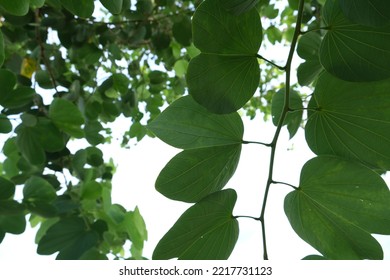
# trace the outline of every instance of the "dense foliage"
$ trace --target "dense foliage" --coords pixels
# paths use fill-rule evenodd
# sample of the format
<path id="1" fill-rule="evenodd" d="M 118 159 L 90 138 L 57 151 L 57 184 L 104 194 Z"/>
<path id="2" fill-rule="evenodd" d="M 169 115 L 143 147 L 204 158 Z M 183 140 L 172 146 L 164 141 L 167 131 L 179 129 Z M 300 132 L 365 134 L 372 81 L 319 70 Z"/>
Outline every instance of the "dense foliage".
<path id="1" fill-rule="evenodd" d="M 282 183 L 294 188 L 285 198 L 284 209 L 289 222 L 297 234 L 320 253 L 305 259 L 383 259 L 383 250 L 372 234 L 390 234 L 390 191 L 381 176 L 390 169 L 390 117 L 388 93 L 390 86 L 390 8 L 383 1 L 311 0 L 272 1 L 268 0 L 216 0 L 194 1 L 156 0 L 79 0 L 0 0 L 1 25 L 0 40 L 0 133 L 4 133 L 3 159 L 0 170 L 0 241 L 8 234 L 23 234 L 28 219 L 32 226 L 40 226 L 36 238 L 38 254 L 49 255 L 58 252 L 57 259 L 105 259 L 109 257 L 142 259 L 143 244 L 147 239 L 146 225 L 138 209 L 130 210 L 111 202 L 111 179 L 115 172 L 114 162 L 105 162 L 100 146 L 111 141 L 111 123 L 120 118 L 127 117 L 129 126 L 123 137 L 122 146 L 132 145 L 131 139 L 141 140 L 145 135 L 154 136 L 183 151 L 169 161 L 156 180 L 156 189 L 168 198 L 192 204 L 158 243 L 153 255 L 153 259 L 228 259 L 239 236 L 239 216 L 232 215 L 238 193 L 232 189 L 223 189 L 238 167 L 242 144 L 260 144 L 270 148 L 268 177 L 264 184 L 264 197 L 260 215 L 252 218 L 262 226 L 264 258 L 268 260 L 265 219 L 268 194 L 274 184 Z M 304 127 L 308 146 L 317 156 L 303 165 L 299 186 L 274 181 L 273 170 L 278 138 L 285 126 L 293 138 L 300 127 Z M 243 112 L 252 118 L 260 112 L 266 120 L 270 115 L 277 129 L 270 144 L 243 140 L 244 127 L 239 112 Z M 282 65 L 263 54 L 271 45 L 286 45 Z M 292 84 L 292 58 L 297 55 L 303 60 L 297 70 L 297 84 Z M 22 188 L 22 198 L 14 196 L 16 188 Z M 124 246 L 130 240 L 131 252 L 124 252 Z M 71 146 L 74 141 L 82 143 L 76 151 Z"/>

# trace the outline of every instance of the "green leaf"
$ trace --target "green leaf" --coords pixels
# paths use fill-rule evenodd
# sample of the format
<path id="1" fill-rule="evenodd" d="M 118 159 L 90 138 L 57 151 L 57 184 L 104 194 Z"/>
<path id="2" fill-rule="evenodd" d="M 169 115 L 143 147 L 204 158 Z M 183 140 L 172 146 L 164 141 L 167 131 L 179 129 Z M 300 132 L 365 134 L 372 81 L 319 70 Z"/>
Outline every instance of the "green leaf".
<path id="1" fill-rule="evenodd" d="M 0 66 L 2 66 L 4 62 L 5 58 L 4 45 L 4 38 L 2 33 L 0 29 Z"/>
<path id="2" fill-rule="evenodd" d="M 20 0 L 16 1 L 10 0 L 0 0 L 0 7 L 4 9 L 7 12 L 13 15 L 18 16 L 22 16 L 27 14 L 29 10 L 29 4 L 30 0 Z"/>
<path id="3" fill-rule="evenodd" d="M 221 191 L 216 192 L 208 196 L 185 211 L 178 220 L 159 242 L 156 247 L 153 253 L 153 259 L 166 259 L 177 258 L 180 260 L 192 259 L 190 260 L 210 260 L 227 259 L 230 255 L 238 238 L 239 229 L 237 220 L 231 214 L 237 198 L 236 192 L 231 189 Z"/>
<path id="4" fill-rule="evenodd" d="M 176 61 L 173 67 L 174 70 L 176 74 L 176 76 L 181 78 L 185 76 L 189 64 L 187 60 L 181 59 L 177 61 Z"/>
<path id="5" fill-rule="evenodd" d="M 380 0 L 364 0 L 356 1 L 344 0 L 340 0 L 340 6 L 345 16 L 349 18 L 352 21 L 359 24 L 373 26 L 381 26 L 386 25 L 390 23 L 390 7 L 386 1 Z"/>
<path id="6" fill-rule="evenodd" d="M 51 104 L 49 110 L 49 116 L 57 127 L 72 136 L 76 138 L 82 138 L 84 135 L 84 131 L 80 126 L 84 124 L 84 119 L 79 109 L 71 102 L 67 100 L 59 98 L 55 98 Z"/>
<path id="7" fill-rule="evenodd" d="M 297 74 L 298 82 L 301 86 L 305 86 L 309 85 L 316 80 L 318 76 L 322 73 L 323 69 L 322 65 L 320 64 L 319 59 L 315 60 L 308 60 L 299 65 L 297 70 Z"/>
<path id="8" fill-rule="evenodd" d="M 60 132 L 58 128 L 54 125 L 52 121 L 46 118 L 38 118 L 38 122 L 34 129 L 36 133 L 40 143 L 42 147 L 45 151 L 53 153 L 54 152 L 59 152 L 65 148 L 65 141 L 63 133 Z"/>
<path id="9" fill-rule="evenodd" d="M 364 166 L 352 161 L 348 161 L 332 156 L 320 156 L 307 162 L 302 169 L 299 188 L 286 196 L 284 205 L 286 214 L 293 228 L 300 237 L 314 247 L 325 257 L 329 259 L 383 259 L 383 253 L 380 244 L 372 237 L 370 233 L 390 234 L 390 192 L 385 182 L 378 174 Z"/>
<path id="10" fill-rule="evenodd" d="M 301 260 L 328 260 L 324 257 L 319 255 L 309 255 L 305 257 Z"/>
<path id="11" fill-rule="evenodd" d="M 245 105 L 248 100 L 252 97 L 258 86 L 260 74 L 257 58 L 253 56 L 224 56 L 205 54 L 201 54 L 190 61 L 187 73 L 187 81 L 190 95 L 199 103 L 211 111 L 216 113 L 223 114 L 235 112 L 240 108 Z"/>
<path id="12" fill-rule="evenodd" d="M 90 182 L 83 183 L 81 186 L 80 197 L 83 199 L 88 199 L 95 200 L 102 196 L 102 188 L 101 184 L 95 181 L 88 181 Z"/>
<path id="13" fill-rule="evenodd" d="M 24 213 L 20 215 L 12 215 L 10 216 L 0 215 L 0 231 L 2 231 L 13 234 L 20 234 L 24 232 L 26 227 L 26 222 Z"/>
<path id="14" fill-rule="evenodd" d="M 35 176 L 31 176 L 26 182 L 23 191 L 24 200 L 32 201 L 36 200 L 50 202 L 57 198 L 55 190 L 51 184 L 43 178 Z"/>
<path id="15" fill-rule="evenodd" d="M 113 85 L 113 86 L 118 92 L 122 94 L 126 94 L 128 92 L 129 86 L 129 80 L 124 74 L 120 73 L 116 73 L 112 75 Z"/>
<path id="16" fill-rule="evenodd" d="M 364 164 L 386 170 L 390 170 L 390 111 L 387 105 L 388 104 L 390 80 L 367 83 L 355 83 L 343 81 L 333 77 L 329 74 L 325 73 L 319 77 L 313 96 L 309 103 L 310 112 L 308 121 L 305 128 L 306 140 L 312 151 L 318 155 L 331 154 L 363 162 Z"/>
<path id="17" fill-rule="evenodd" d="M 4 200 L 9 199 L 13 197 L 15 192 L 15 184 L 3 177 L 0 177 L 0 200 Z"/>
<path id="18" fill-rule="evenodd" d="M 239 15 L 244 13 L 250 10 L 255 7 L 259 0 L 224 0 L 226 1 L 221 1 L 224 8 L 228 10 L 230 12 L 236 15 Z"/>
<path id="19" fill-rule="evenodd" d="M 16 143 L 19 149 L 22 154 L 31 164 L 36 165 L 40 165 L 44 163 L 46 159 L 45 151 L 41 144 L 40 139 L 41 135 L 37 134 L 37 130 L 33 127 L 28 127 L 21 124 L 15 130 L 17 136 Z"/>
<path id="20" fill-rule="evenodd" d="M 156 181 L 156 189 L 165 196 L 171 199 L 187 202 L 196 202 L 208 195 L 223 188 L 233 175 L 237 167 L 240 158 L 241 144 L 232 145 L 188 150 L 183 151 L 170 160 L 168 164 L 161 171 Z"/>
<path id="21" fill-rule="evenodd" d="M 302 99 L 298 93 L 290 89 L 289 103 L 289 107 L 291 111 L 287 112 L 287 114 L 284 120 L 283 125 L 287 125 L 288 130 L 290 134 L 290 139 L 295 135 L 299 128 L 302 120 L 303 112 L 303 104 Z M 285 94 L 285 90 L 280 90 L 275 93 L 272 99 L 271 106 L 271 110 L 273 125 L 277 126 L 280 120 L 284 105 Z"/>
<path id="22" fill-rule="evenodd" d="M 190 46 L 192 42 L 192 30 L 191 19 L 186 16 L 182 16 L 180 20 L 174 23 L 172 27 L 172 34 L 176 41 L 185 47 Z"/>
<path id="23" fill-rule="evenodd" d="M 1 200 L 0 207 L 0 216 L 3 215 L 15 216 L 16 215 L 24 214 L 25 208 L 26 207 L 22 204 L 21 204 L 14 200 Z"/>
<path id="24" fill-rule="evenodd" d="M 123 221 L 119 227 L 124 229 L 127 233 L 129 237 L 129 238 L 132 242 L 133 246 L 139 250 L 143 250 L 144 241 L 148 240 L 148 236 L 145 223 L 143 218 L 140 213 L 140 212 L 137 206 L 134 211 L 130 211 L 126 213 Z"/>
<path id="25" fill-rule="evenodd" d="M 34 89 L 30 88 L 31 87 L 20 86 L 10 92 L 5 96 L 1 99 L 0 104 L 4 107 L 12 109 L 13 108 L 18 108 L 28 104 L 32 102 L 35 95 L 36 94 Z"/>
<path id="26" fill-rule="evenodd" d="M 1 87 L 0 96 L 0 104 L 7 98 L 10 93 L 14 88 L 16 84 L 16 77 L 14 73 L 8 70 L 4 69 L 0 69 L 0 89 Z"/>
<path id="27" fill-rule="evenodd" d="M 85 223 L 83 219 L 76 217 L 71 217 L 69 218 L 61 219 L 47 230 L 44 236 L 39 241 L 37 250 L 38 254 L 45 255 L 49 255 L 59 251 L 58 259 L 77 259 L 83 255 L 87 251 L 97 244 L 98 238 L 97 233 L 93 231 L 87 231 Z"/>
<path id="28" fill-rule="evenodd" d="M 375 28 L 352 23 L 344 17 L 338 1 L 334 0 L 328 0 L 325 5 L 323 10 L 323 16 L 325 24 L 329 28 L 322 42 L 320 50 L 320 59 L 321 63 L 326 70 L 332 74 L 344 80 L 353 81 L 372 81 L 381 80 L 390 77 L 390 29 L 386 26 Z"/>
<path id="29" fill-rule="evenodd" d="M 262 29 L 259 15 L 256 10 L 252 10 L 247 13 L 237 16 L 232 15 L 224 9 L 224 5 L 225 0 L 206 0 L 199 6 L 194 14 L 192 21 L 193 27 L 193 38 L 195 46 L 203 53 L 225 55 L 248 55 L 252 57 L 256 55 L 260 47 L 262 39 Z"/>
<path id="30" fill-rule="evenodd" d="M 76 15 L 82 18 L 86 18 L 91 17 L 94 11 L 94 0 L 60 0 L 62 5 L 69 11 L 75 15 Z"/>
<path id="31" fill-rule="evenodd" d="M 117 14 L 121 13 L 123 4 L 123 0 L 100 0 L 100 1 L 105 8 L 113 14 Z"/>
<path id="32" fill-rule="evenodd" d="M 178 148 L 189 149 L 228 145 L 241 143 L 244 129 L 240 116 L 236 113 L 225 115 L 219 115 L 211 113 L 194 101 L 190 95 L 179 99 L 173 103 L 161 114 L 148 125 L 148 128 L 162 140 L 168 144 Z"/>
<path id="33" fill-rule="evenodd" d="M 32 9 L 40 8 L 45 4 L 45 0 L 29 0 L 30 2 L 30 7 L 34 8 Z"/>
<path id="34" fill-rule="evenodd" d="M 0 114 L 0 133 L 2 133 L 6 134 L 12 131 L 12 124 L 9 119 L 8 119 L 6 115 Z"/>

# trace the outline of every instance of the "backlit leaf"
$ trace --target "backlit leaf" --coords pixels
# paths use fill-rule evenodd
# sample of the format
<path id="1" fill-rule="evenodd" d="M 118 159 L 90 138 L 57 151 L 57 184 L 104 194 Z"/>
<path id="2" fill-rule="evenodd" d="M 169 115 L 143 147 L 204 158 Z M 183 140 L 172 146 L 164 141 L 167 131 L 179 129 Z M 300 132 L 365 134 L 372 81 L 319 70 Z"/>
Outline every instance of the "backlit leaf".
<path id="1" fill-rule="evenodd" d="M 25 200 L 33 201 L 36 200 L 46 201 L 48 202 L 53 201 L 56 197 L 56 193 L 53 187 L 49 182 L 44 179 L 40 177 L 35 176 L 31 176 L 26 182 L 23 191 L 23 195 Z"/>
<path id="2" fill-rule="evenodd" d="M 390 234 L 390 192 L 384 181 L 378 174 L 364 166 L 352 161 L 348 161 L 332 156 L 320 156 L 307 162 L 302 169 L 299 188 L 286 196 L 284 205 L 286 214 L 293 228 L 300 237 L 329 259 L 383 259 L 383 254 L 381 246 L 371 235 L 372 233 L 385 234 Z"/>
<path id="3" fill-rule="evenodd" d="M 248 11 L 252 9 L 259 1 L 260 0 L 227 0 L 223 1 L 220 2 L 224 3 L 222 5 L 230 12 L 231 12 L 236 15 L 239 15 Z"/>
<path id="4" fill-rule="evenodd" d="M 352 21 L 363 25 L 378 26 L 382 26 L 390 23 L 390 6 L 387 1 L 379 0 L 361 0 L 357 1 L 345 0 L 339 0 L 341 8 L 346 17 L 347 17 Z"/>
<path id="5" fill-rule="evenodd" d="M 390 111 L 388 107 L 390 80 L 367 83 L 353 83 L 340 80 L 324 72 L 319 78 L 313 96 L 309 103 L 310 113 L 305 129 L 307 143 L 313 152 L 319 155 L 331 154 L 360 161 L 370 166 L 386 170 L 390 170 Z"/>
<path id="6" fill-rule="evenodd" d="M 190 95 L 200 104 L 213 112 L 221 114 L 231 113 L 236 111 L 246 104 L 247 101 L 252 97 L 258 86 L 260 74 L 257 58 L 253 56 L 224 56 L 205 54 L 201 54 L 190 61 L 187 73 L 187 81 Z"/>
<path id="7" fill-rule="evenodd" d="M 156 189 L 165 196 L 171 199 L 187 202 L 196 202 L 211 193 L 222 189 L 233 175 L 236 169 L 240 157 L 241 145 L 233 145 L 187 150 L 180 153 L 173 158 L 169 162 L 162 170 L 159 175 L 156 182 Z"/>
<path id="8" fill-rule="evenodd" d="M 236 192 L 231 189 L 221 191 L 216 192 L 206 197 L 185 211 L 178 220 L 159 242 L 156 247 L 153 253 L 153 259 L 166 259 L 177 258 L 180 260 L 190 259 L 195 260 L 210 260 L 227 259 L 230 255 L 238 238 L 239 229 L 237 220 L 231 215 L 237 198 Z"/>
<path id="9" fill-rule="evenodd" d="M 147 126 L 155 135 L 168 144 L 178 148 L 189 149 L 217 146 L 236 144 L 241 143 L 244 129 L 240 116 L 236 113 L 225 115 L 219 115 L 208 112 L 205 108 L 196 103 L 190 96 L 186 96 L 179 99 L 173 103 L 160 115 L 152 122 Z"/>
<path id="10" fill-rule="evenodd" d="M 344 80 L 353 81 L 372 81 L 381 80 L 390 77 L 390 30 L 388 26 L 376 27 L 365 26 L 353 23 L 346 18 L 342 12 L 338 1 L 334 0 L 328 0 L 325 5 L 323 10 L 323 16 L 326 26 L 329 28 L 322 42 L 320 50 L 320 61 L 326 70 L 336 76 Z"/>

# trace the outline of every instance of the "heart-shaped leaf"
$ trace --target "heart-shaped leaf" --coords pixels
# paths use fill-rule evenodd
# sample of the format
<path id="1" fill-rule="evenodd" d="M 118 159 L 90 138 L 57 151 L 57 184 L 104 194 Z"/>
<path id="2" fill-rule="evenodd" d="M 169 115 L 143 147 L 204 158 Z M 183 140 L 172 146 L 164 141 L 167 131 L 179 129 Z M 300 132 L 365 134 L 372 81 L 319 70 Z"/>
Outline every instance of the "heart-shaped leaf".
<path id="1" fill-rule="evenodd" d="M 390 29 L 386 26 L 376 28 L 352 23 L 343 15 L 338 0 L 327 0 L 323 10 L 323 16 L 325 24 L 329 29 L 323 39 L 320 50 L 320 60 L 323 66 L 327 71 L 344 80 L 353 81 L 370 81 L 381 80 L 390 77 Z"/>
<path id="2" fill-rule="evenodd" d="M 165 196 L 171 199 L 187 202 L 196 202 L 211 193 L 222 189 L 233 175 L 235 171 L 239 161 L 241 149 L 241 145 L 232 145 L 186 150 L 180 153 L 170 160 L 160 173 L 156 182 L 156 189 Z"/>
<path id="3" fill-rule="evenodd" d="M 236 192 L 231 189 L 216 192 L 208 196 L 185 211 L 173 226 L 158 243 L 153 253 L 153 259 L 170 259 L 172 258 L 198 260 L 208 260 L 227 259 L 230 255 L 238 238 L 239 229 L 237 220 L 231 214 L 237 198 Z"/>
<path id="4" fill-rule="evenodd" d="M 353 83 L 340 80 L 324 72 L 319 78 L 313 96 L 309 103 L 310 112 L 308 121 L 305 128 L 306 139 L 309 146 L 313 152 L 319 155 L 331 154 L 360 161 L 370 166 L 386 170 L 390 170 L 390 111 L 388 107 L 390 80 L 367 83 Z"/>
<path id="5" fill-rule="evenodd" d="M 331 156 L 320 156 L 307 162 L 302 169 L 299 188 L 286 196 L 284 205 L 286 214 L 293 228 L 300 237 L 322 253 L 324 257 L 331 259 L 383 259 L 383 253 L 380 244 L 372 237 L 370 233 L 390 234 L 390 192 L 385 182 L 377 173 L 358 163 Z"/>
<path id="6" fill-rule="evenodd" d="M 159 138 L 168 144 L 178 148 L 187 149 L 202 148 L 206 147 L 228 145 L 241 143 L 244 129 L 240 116 L 236 113 L 225 115 L 219 115 L 211 113 L 197 103 L 189 96 L 185 96 L 175 101 L 152 122 L 147 127 Z"/>

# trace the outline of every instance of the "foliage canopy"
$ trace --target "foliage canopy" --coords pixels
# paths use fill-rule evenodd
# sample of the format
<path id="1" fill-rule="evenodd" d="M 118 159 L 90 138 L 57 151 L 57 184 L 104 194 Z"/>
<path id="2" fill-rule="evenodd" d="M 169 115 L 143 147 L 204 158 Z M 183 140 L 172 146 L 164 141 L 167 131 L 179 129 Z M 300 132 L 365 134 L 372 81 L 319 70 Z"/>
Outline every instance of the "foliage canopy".
<path id="1" fill-rule="evenodd" d="M 262 226 L 264 258 L 268 259 L 265 218 L 268 195 L 274 184 L 273 173 L 275 153 L 280 132 L 286 125 L 291 139 L 303 126 L 308 146 L 317 155 L 302 167 L 299 186 L 283 183 L 293 188 L 284 200 L 284 210 L 292 227 L 300 237 L 319 252 L 303 259 L 383 259 L 383 250 L 372 234 L 390 235 L 390 192 L 382 177 L 390 168 L 390 120 L 388 92 L 390 88 L 390 10 L 383 1 L 360 1 L 356 4 L 346 0 L 290 0 L 285 2 L 268 0 L 136 0 L 18 0 L 0 0 L 1 27 L 0 32 L 0 131 L 4 136 L 0 169 L 0 243 L 6 234 L 22 234 L 29 218 L 31 226 L 40 226 L 36 238 L 38 254 L 47 255 L 57 253 L 57 259 L 143 259 L 143 246 L 147 238 L 146 226 L 139 209 L 129 210 L 111 201 L 111 179 L 115 172 L 114 162 L 107 162 L 100 147 L 111 140 L 111 124 L 123 116 L 129 120 L 129 128 L 124 132 L 122 146 L 128 146 L 146 136 L 156 136 L 170 145 L 183 150 L 168 162 L 156 180 L 156 190 L 168 198 L 192 204 L 162 238 L 155 249 L 152 259 L 228 259 L 239 237 L 239 217 L 233 214 L 237 195 L 236 190 L 224 188 L 239 164 L 241 148 L 245 144 L 260 144 L 270 148 L 269 167 L 260 216 L 252 218 Z M 240 114 L 246 114 L 252 118 L 260 112 L 265 119 L 271 117 L 276 129 L 271 143 L 251 142 L 243 139 L 244 128 Z M 280 65 L 263 55 L 265 48 L 285 44 L 285 65 Z M 292 83 L 292 60 L 297 55 L 303 60 L 296 72 L 298 83 Z M 77 150 L 71 149 L 71 142 L 82 140 L 86 143 Z M 15 197 L 17 187 L 22 189 L 22 197 Z M 123 251 L 128 240 L 131 244 L 130 252 Z"/>

